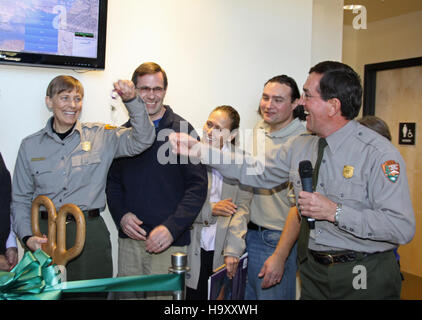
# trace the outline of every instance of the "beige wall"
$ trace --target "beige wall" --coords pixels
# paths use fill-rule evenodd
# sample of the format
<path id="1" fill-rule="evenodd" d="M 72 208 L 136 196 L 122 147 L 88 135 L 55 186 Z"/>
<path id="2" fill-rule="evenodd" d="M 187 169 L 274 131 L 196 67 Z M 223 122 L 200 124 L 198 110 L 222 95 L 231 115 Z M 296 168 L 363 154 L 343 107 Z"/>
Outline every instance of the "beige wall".
<path id="1" fill-rule="evenodd" d="M 339 26 L 343 25 L 343 15 L 338 13 L 343 11 L 344 0 L 313 0 L 312 40 L 311 65 L 313 65 L 325 60 L 340 60 L 342 55 L 342 46 L 332 46 L 332 43 L 342 43 L 343 35 L 342 30 L 339 30 Z M 297 84 L 301 87 L 301 84 Z"/>
<path id="2" fill-rule="evenodd" d="M 368 64 L 412 58 L 422 56 L 422 43 L 421 39 L 422 23 L 422 10 L 414 13 L 404 15 L 367 24 L 367 30 L 355 30 L 350 26 L 344 26 L 343 35 L 343 61 L 353 67 L 361 76 L 364 81 L 364 65 Z M 419 142 L 416 146 L 399 147 L 397 143 L 398 127 L 398 122 L 416 122 L 419 117 L 420 104 L 415 100 L 411 103 L 403 100 L 414 96 L 407 94 L 401 97 L 399 103 L 390 96 L 395 87 L 395 94 L 401 92 L 400 85 L 402 85 L 399 74 L 404 70 L 379 71 L 378 78 L 388 74 L 390 78 L 396 82 L 389 80 L 382 82 L 385 84 L 378 83 L 377 93 L 376 114 L 385 120 L 389 126 L 393 137 L 393 144 L 398 147 L 407 165 L 407 172 L 417 224 L 415 237 L 411 243 L 400 248 L 402 270 L 411 273 L 421 276 L 422 256 L 420 248 L 422 244 L 422 231 L 418 223 L 421 219 L 421 205 L 418 199 L 420 187 L 414 179 L 419 173 L 417 164 L 422 147 Z M 420 87 L 420 82 L 412 81 L 407 85 L 416 84 Z M 420 92 L 417 86 L 414 92 Z M 406 114 L 402 111 L 406 109 Z M 417 130 L 422 126 L 417 126 Z"/>
<path id="3" fill-rule="evenodd" d="M 397 60 L 422 56 L 422 43 L 421 39 L 422 25 L 422 11 L 416 12 L 367 24 L 367 30 L 362 29 L 356 30 L 351 26 L 344 26 L 343 33 L 343 57 L 342 61 L 352 66 L 361 76 L 363 81 L 364 69 L 364 65 L 366 64 Z"/>

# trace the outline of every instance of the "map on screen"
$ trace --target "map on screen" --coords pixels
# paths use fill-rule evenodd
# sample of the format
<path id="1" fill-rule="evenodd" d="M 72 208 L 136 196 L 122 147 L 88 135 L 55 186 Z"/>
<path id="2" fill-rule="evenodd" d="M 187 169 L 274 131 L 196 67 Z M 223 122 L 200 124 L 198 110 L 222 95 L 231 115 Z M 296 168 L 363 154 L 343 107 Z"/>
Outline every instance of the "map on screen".
<path id="1" fill-rule="evenodd" d="M 92 58 L 97 58 L 99 0 L 0 0 L 0 51 L 22 52 Z"/>

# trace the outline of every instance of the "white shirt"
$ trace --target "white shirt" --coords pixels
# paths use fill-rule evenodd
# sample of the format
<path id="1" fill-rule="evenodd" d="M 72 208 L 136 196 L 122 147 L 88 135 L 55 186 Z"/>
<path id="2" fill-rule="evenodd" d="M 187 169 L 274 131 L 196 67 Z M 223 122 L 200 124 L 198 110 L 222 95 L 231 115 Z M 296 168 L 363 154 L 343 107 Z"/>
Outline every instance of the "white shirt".
<path id="1" fill-rule="evenodd" d="M 212 173 L 210 195 L 210 203 L 214 204 L 222 200 L 221 197 L 223 181 L 223 177 L 216 169 L 212 169 Z M 213 251 L 214 249 L 217 224 L 215 223 L 202 228 L 201 233 L 201 248 L 207 251 Z M 229 150 L 225 144 L 221 150 Z"/>

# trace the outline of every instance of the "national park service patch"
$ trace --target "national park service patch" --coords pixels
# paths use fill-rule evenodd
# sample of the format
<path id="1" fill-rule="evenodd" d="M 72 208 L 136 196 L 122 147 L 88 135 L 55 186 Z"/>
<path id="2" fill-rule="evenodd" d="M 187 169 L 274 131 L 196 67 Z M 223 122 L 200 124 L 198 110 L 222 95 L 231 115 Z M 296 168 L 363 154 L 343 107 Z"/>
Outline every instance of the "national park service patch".
<path id="1" fill-rule="evenodd" d="M 384 174 L 390 181 L 394 183 L 398 180 L 400 173 L 400 165 L 396 162 L 392 160 L 391 160 L 384 162 L 382 165 L 382 169 L 384 173 Z"/>

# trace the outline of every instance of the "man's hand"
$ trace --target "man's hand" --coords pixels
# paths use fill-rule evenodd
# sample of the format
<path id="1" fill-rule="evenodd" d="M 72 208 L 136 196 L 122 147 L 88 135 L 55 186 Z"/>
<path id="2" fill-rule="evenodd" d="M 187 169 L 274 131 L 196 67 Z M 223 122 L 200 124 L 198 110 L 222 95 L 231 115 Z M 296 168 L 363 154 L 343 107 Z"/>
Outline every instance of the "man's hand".
<path id="1" fill-rule="evenodd" d="M 45 234 L 43 237 L 32 236 L 27 240 L 26 245 L 30 250 L 34 252 L 35 251 L 39 249 L 41 249 L 41 245 L 44 244 L 46 244 L 48 240 Z"/>
<path id="2" fill-rule="evenodd" d="M 3 271 L 10 271 L 11 269 L 11 267 L 7 260 L 5 255 L 0 255 L 0 270 Z"/>
<path id="3" fill-rule="evenodd" d="M 237 212 L 237 206 L 232 202 L 232 198 L 228 198 L 220 201 L 216 203 L 212 206 L 212 215 L 217 216 L 230 216 Z"/>
<path id="4" fill-rule="evenodd" d="M 10 247 L 6 249 L 5 257 L 6 255 L 7 260 L 11 267 L 12 268 L 17 264 L 18 260 L 18 249 L 15 247 Z"/>
<path id="5" fill-rule="evenodd" d="M 317 220 L 326 220 L 334 223 L 334 218 L 337 206 L 338 205 L 324 196 L 317 192 L 312 193 L 301 191 L 298 199 L 299 209 L 302 215 L 308 217 L 313 218 Z"/>
<path id="6" fill-rule="evenodd" d="M 174 241 L 173 237 L 167 228 L 163 225 L 158 225 L 160 226 L 155 227 L 150 233 L 146 242 L 146 250 L 151 253 L 158 253 L 162 252 L 168 248 L 173 242 Z"/>
<path id="7" fill-rule="evenodd" d="M 137 218 L 135 214 L 128 212 L 122 218 L 120 222 L 120 227 L 121 225 L 122 230 L 126 235 L 132 239 L 137 240 L 146 240 L 146 238 L 147 232 L 139 226 L 143 224 L 143 222 Z"/>
<path id="8" fill-rule="evenodd" d="M 123 102 L 128 101 L 136 97 L 136 93 L 135 86 L 133 82 L 129 80 L 119 80 L 113 84 L 114 86 L 114 90 L 120 95 Z"/>
<path id="9" fill-rule="evenodd" d="M 258 275 L 259 278 L 263 278 L 261 285 L 262 289 L 268 288 L 281 282 L 282 277 L 284 272 L 284 262 L 280 258 L 273 254 L 266 260 Z"/>
<path id="10" fill-rule="evenodd" d="M 173 153 L 180 154 L 186 157 L 192 157 L 199 158 L 201 155 L 201 143 L 197 140 L 186 133 L 172 132 L 169 136 L 169 140 L 171 144 Z"/>
<path id="11" fill-rule="evenodd" d="M 225 256 L 224 261 L 224 262 L 226 265 L 227 271 L 227 275 L 229 279 L 232 279 L 235 275 L 236 273 L 239 260 L 239 258 L 237 257 L 229 256 Z"/>

